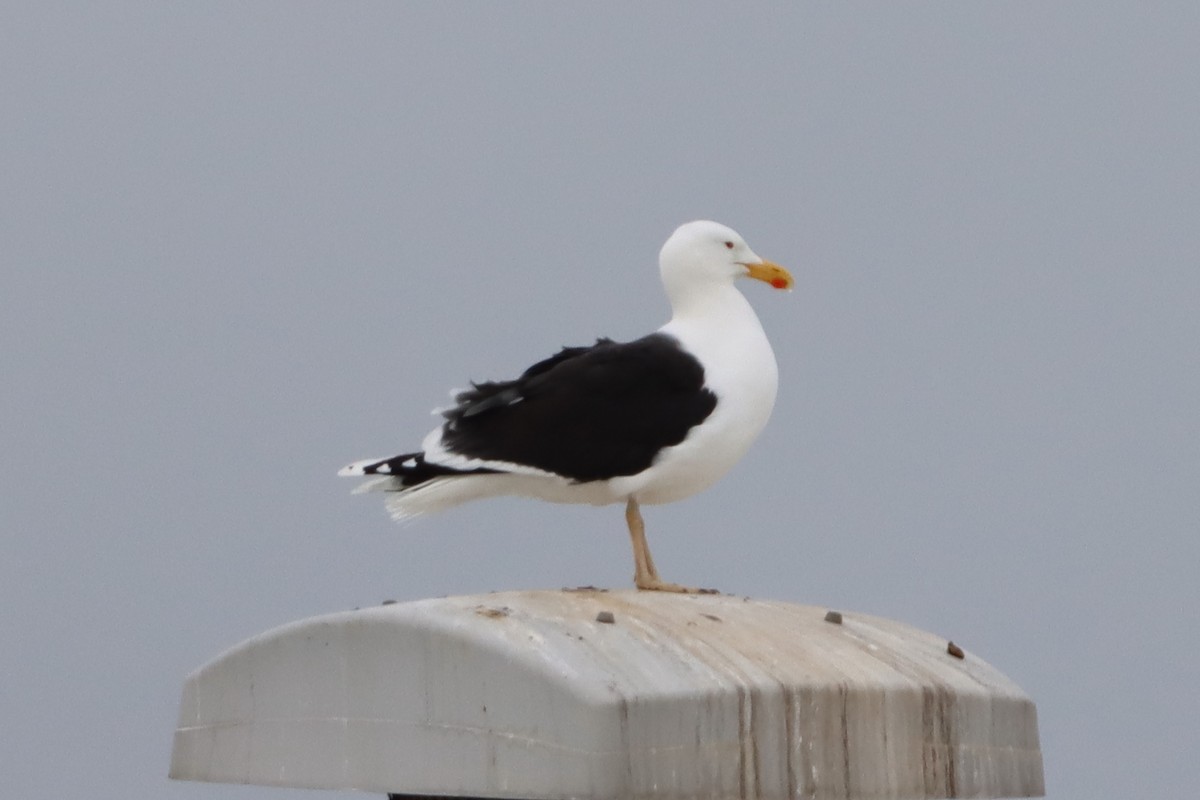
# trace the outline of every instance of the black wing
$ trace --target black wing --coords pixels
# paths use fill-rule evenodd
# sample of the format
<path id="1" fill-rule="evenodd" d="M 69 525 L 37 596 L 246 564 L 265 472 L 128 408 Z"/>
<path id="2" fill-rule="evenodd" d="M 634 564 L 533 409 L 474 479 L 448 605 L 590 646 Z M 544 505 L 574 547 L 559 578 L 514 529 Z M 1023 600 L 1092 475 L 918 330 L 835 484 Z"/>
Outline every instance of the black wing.
<path id="1" fill-rule="evenodd" d="M 559 353 L 532 366 L 514 381 L 481 383 L 455 397 L 457 406 L 447 412 L 441 439 L 446 450 L 469 457 L 527 465 L 581 482 L 635 474 L 649 467 L 660 450 L 683 441 L 690 429 L 705 420 L 716 406 L 717 397 L 704 386 L 704 367 L 669 335 L 655 333 L 626 344 L 600 338 L 594 346 L 563 348 Z"/>

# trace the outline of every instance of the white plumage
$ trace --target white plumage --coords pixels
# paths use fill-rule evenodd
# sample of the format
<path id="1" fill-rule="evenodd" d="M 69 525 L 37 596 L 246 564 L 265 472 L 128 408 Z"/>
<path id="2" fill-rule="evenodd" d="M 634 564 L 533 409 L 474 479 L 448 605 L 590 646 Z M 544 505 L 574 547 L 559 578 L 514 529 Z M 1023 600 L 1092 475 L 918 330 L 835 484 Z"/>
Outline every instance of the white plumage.
<path id="1" fill-rule="evenodd" d="M 780 288 L 791 288 L 793 280 L 786 270 L 757 256 L 736 232 L 713 221 L 697 221 L 680 226 L 659 251 L 660 273 L 672 310 L 671 320 L 654 334 L 624 345 L 600 339 L 593 347 L 569 348 L 537 364 L 515 381 L 479 384 L 457 396 L 457 405 L 444 412 L 448 422 L 426 435 L 420 452 L 354 462 L 338 474 L 370 477 L 356 491 L 388 491 L 387 506 L 395 520 L 404 520 L 476 499 L 502 495 L 521 495 L 554 502 L 596 504 L 624 502 L 634 546 L 637 586 L 648 589 L 686 590 L 659 579 L 642 533 L 638 505 L 674 502 L 710 487 L 742 457 L 769 419 L 777 391 L 777 367 L 772 349 L 751 306 L 734 284 L 739 277 L 752 277 Z"/>

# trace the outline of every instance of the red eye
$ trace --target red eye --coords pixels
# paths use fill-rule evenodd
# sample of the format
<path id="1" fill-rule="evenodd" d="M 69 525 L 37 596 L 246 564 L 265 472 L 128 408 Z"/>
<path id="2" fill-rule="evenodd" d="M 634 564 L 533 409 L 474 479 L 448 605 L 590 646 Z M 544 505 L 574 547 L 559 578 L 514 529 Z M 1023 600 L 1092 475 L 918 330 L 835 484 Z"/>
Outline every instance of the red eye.
<path id="1" fill-rule="evenodd" d="M 735 244 L 731 241 L 725 241 L 724 244 L 727 249 L 733 249 L 734 245 Z"/>

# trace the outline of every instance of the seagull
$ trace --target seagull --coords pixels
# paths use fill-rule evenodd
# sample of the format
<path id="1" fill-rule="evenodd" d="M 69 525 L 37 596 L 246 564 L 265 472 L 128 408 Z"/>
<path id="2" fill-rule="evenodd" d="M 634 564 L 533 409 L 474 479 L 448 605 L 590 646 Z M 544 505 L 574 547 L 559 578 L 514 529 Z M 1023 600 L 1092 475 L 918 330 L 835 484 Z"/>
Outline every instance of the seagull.
<path id="1" fill-rule="evenodd" d="M 486 497 L 517 495 L 553 502 L 600 505 L 624 503 L 635 563 L 634 582 L 638 589 L 679 592 L 701 591 L 661 579 L 648 548 L 640 506 L 676 502 L 710 487 L 741 459 L 768 421 L 777 394 L 778 372 L 774 354 L 755 312 L 734 283 L 745 276 L 787 290 L 795 283 L 788 270 L 755 254 L 740 235 L 723 224 L 701 220 L 679 226 L 663 245 L 659 255 L 660 276 L 673 313 L 669 321 L 655 332 L 626 343 L 600 337 L 592 346 L 567 347 L 528 368 L 514 380 L 481 382 L 452 394 L 454 406 L 439 411 L 445 422 L 426 436 L 418 450 L 390 457 L 359 460 L 339 470 L 340 475 L 368 478 L 354 492 L 385 491 L 387 510 L 399 522 Z"/>

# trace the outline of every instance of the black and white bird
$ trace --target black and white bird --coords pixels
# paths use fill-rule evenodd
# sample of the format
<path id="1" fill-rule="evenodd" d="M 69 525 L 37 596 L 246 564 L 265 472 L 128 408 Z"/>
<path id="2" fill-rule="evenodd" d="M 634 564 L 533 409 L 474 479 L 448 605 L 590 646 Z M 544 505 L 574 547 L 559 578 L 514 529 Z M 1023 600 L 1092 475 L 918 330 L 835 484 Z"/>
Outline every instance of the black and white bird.
<path id="1" fill-rule="evenodd" d="M 419 450 L 390 457 L 358 461 L 343 468 L 339 475 L 369 477 L 355 492 L 384 491 L 392 518 L 400 521 L 476 499 L 504 495 L 526 496 L 554 502 L 602 505 L 623 502 L 634 552 L 636 587 L 647 590 L 692 591 L 660 579 L 647 546 L 639 505 L 678 501 L 710 487 L 742 457 L 768 421 L 777 392 L 778 374 L 773 351 L 750 304 L 734 284 L 737 279 L 748 276 L 780 289 L 791 289 L 794 280 L 785 268 L 757 256 L 737 232 L 713 221 L 693 221 L 678 228 L 662 247 L 659 258 L 661 278 L 673 312 L 670 321 L 654 333 L 623 344 L 602 337 L 592 346 L 568 347 L 530 367 L 516 380 L 478 383 L 454 395 L 455 406 L 441 412 L 446 422 L 426 436 Z"/>

